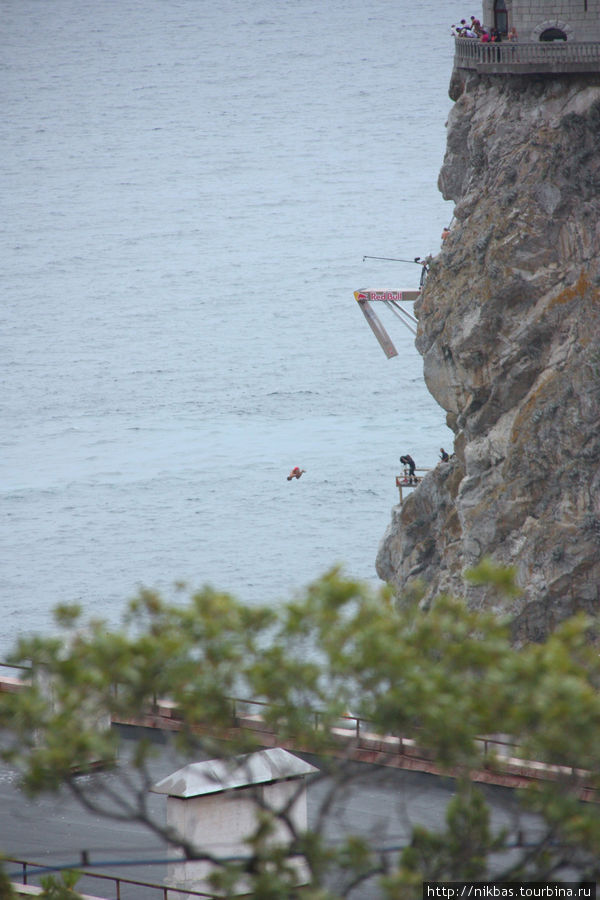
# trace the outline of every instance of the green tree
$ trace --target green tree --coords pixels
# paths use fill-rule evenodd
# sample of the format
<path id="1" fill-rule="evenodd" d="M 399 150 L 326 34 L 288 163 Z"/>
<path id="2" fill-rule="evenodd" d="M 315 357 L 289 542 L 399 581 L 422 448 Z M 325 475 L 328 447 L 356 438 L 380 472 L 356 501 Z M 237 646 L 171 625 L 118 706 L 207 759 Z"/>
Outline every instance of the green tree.
<path id="1" fill-rule="evenodd" d="M 80 876 L 76 871 L 70 870 L 63 871 L 60 877 L 49 875 L 44 876 L 40 879 L 43 890 L 42 897 L 48 900 L 80 900 L 80 895 L 74 890 Z"/>
<path id="2" fill-rule="evenodd" d="M 118 732 L 109 726 L 111 717 L 126 718 L 153 708 L 157 698 L 169 698 L 181 718 L 178 747 L 193 758 L 230 757 L 259 748 L 257 736 L 250 730 L 232 729 L 232 697 L 245 697 L 263 702 L 265 726 L 275 731 L 282 742 L 320 755 L 320 805 L 308 833 L 296 833 L 286 809 L 268 809 L 257 794 L 256 830 L 249 842 L 249 858 L 216 862 L 215 888 L 232 897 L 240 883 L 250 883 L 254 898 L 279 900 L 298 896 L 293 859 L 303 861 L 310 881 L 300 896 L 312 900 L 358 895 L 365 882 L 377 880 L 389 897 L 420 896 L 422 880 L 493 879 L 524 880 L 596 879 L 600 873 L 600 806 L 582 799 L 597 790 L 600 770 L 600 660 L 590 636 L 591 622 L 582 616 L 564 623 L 544 644 L 513 647 L 508 625 L 490 613 L 469 611 L 461 601 L 442 596 L 425 612 L 415 596 L 398 603 L 387 589 L 373 590 L 332 570 L 281 608 L 246 606 L 208 587 L 170 602 L 146 589 L 132 602 L 119 629 L 97 619 L 84 623 L 77 608 L 63 607 L 56 614 L 61 633 L 20 640 L 10 662 L 32 665 L 32 681 L 21 693 L 1 695 L 0 736 L 3 757 L 19 770 L 24 790 L 31 794 L 68 788 L 89 810 L 123 820 L 138 821 L 180 848 L 188 859 L 214 858 L 201 846 L 195 846 L 152 818 L 147 804 L 152 746 L 141 740 L 125 771 L 119 757 Z M 427 749 L 440 769 L 455 778 L 455 792 L 437 829 L 414 826 L 405 847 L 386 847 L 349 828 L 344 841 L 333 843 L 327 837 L 328 814 L 359 768 L 352 761 L 352 740 L 341 743 L 335 732 L 348 709 L 378 735 L 396 735 Z M 510 734 L 521 757 L 554 767 L 515 795 L 515 820 L 510 827 L 493 827 L 483 791 L 473 780 L 474 773 L 501 767 L 501 760 L 484 751 L 483 735 Z M 498 590 L 515 590 L 511 577 L 487 563 L 470 577 L 496 582 Z M 276 817 L 288 822 L 289 846 L 274 846 L 270 839 Z M 112 769 L 111 781 L 92 777 L 98 759 Z"/>
<path id="3" fill-rule="evenodd" d="M 8 877 L 0 866 L 0 900 L 16 900 L 16 896 L 12 888 L 10 881 Z M 0 857 L 0 863 L 2 858 Z"/>

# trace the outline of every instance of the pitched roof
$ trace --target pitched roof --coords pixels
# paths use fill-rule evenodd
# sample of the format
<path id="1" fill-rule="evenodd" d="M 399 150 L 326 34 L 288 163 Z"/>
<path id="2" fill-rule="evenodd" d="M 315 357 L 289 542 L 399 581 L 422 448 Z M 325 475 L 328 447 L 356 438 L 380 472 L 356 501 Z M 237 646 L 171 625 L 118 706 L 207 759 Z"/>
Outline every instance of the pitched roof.
<path id="1" fill-rule="evenodd" d="M 272 748 L 227 760 L 215 759 L 189 764 L 158 782 L 152 787 L 152 791 L 183 799 L 292 778 L 298 778 L 319 770 L 298 757 L 281 748 Z"/>

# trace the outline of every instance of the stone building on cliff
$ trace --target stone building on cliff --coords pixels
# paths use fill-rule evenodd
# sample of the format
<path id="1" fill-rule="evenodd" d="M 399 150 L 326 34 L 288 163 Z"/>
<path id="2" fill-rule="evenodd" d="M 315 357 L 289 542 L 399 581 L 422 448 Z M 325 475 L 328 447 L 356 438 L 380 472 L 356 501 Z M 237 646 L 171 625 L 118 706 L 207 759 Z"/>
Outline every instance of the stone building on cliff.
<path id="1" fill-rule="evenodd" d="M 463 595 L 472 606 L 493 608 L 512 617 L 516 641 L 541 639 L 560 621 L 579 609 L 596 614 L 600 608 L 600 141 L 600 3 L 596 0 L 485 0 L 483 22 L 489 26 L 504 4 L 509 24 L 516 22 L 520 40 L 492 45 L 458 37 L 449 95 L 455 101 L 447 122 L 447 146 L 438 184 L 445 199 L 454 201 L 455 224 L 435 259 L 414 311 L 418 318 L 417 347 L 423 358 L 425 383 L 445 412 L 455 436 L 452 461 L 438 465 L 400 506 L 395 507 L 377 557 L 377 573 L 401 593 L 419 581 L 425 606 L 441 590 Z M 522 595 L 509 601 L 484 588 L 465 585 L 463 571 L 487 557 L 515 568 Z M 565 32 L 566 40 L 541 41 L 548 26 Z"/>
<path id="2" fill-rule="evenodd" d="M 482 22 L 486 28 L 496 27 L 505 34 L 511 27 L 515 27 L 521 41 L 542 41 L 565 40 L 581 42 L 600 41 L 600 0 L 541 0 L 483 0 L 483 15 Z"/>

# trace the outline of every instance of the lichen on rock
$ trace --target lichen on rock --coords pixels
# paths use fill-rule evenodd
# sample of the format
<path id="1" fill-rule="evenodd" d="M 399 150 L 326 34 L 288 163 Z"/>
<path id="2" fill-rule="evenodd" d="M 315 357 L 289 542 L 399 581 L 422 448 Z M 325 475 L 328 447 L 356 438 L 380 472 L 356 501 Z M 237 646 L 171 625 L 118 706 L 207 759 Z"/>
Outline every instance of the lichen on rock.
<path id="1" fill-rule="evenodd" d="M 541 639 L 561 620 L 578 609 L 596 613 L 600 603 L 600 84 L 599 76 L 487 76 L 454 71 L 450 91 L 455 103 L 448 120 L 447 148 L 438 183 L 444 198 L 455 202 L 455 225 L 433 264 L 415 311 L 419 321 L 416 345 L 424 360 L 424 377 L 430 393 L 446 411 L 448 424 L 455 434 L 455 454 L 450 463 L 440 463 L 394 513 L 378 554 L 377 573 L 401 592 L 421 580 L 425 604 L 441 590 L 465 595 L 472 606 L 492 606 L 512 617 L 516 641 Z M 502 601 L 486 588 L 465 585 L 463 571 L 487 556 L 516 568 L 521 597 Z"/>

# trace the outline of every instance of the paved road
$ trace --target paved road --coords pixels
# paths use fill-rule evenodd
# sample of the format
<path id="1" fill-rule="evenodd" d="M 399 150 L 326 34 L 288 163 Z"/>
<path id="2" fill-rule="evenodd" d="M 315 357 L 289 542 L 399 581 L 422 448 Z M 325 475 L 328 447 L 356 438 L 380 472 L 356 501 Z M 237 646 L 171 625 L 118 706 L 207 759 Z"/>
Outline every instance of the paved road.
<path id="1" fill-rule="evenodd" d="M 164 859 L 168 851 L 162 842 L 139 826 L 111 821 L 83 810 L 72 797 L 63 792 L 59 796 L 28 800 L 18 789 L 16 773 L 6 766 L 0 768 L 0 850 L 8 856 L 49 865 L 78 864 L 83 851 L 87 851 L 92 871 L 161 884 L 166 875 L 166 865 L 151 864 L 151 860 Z M 432 775 L 352 763 L 352 771 L 356 779 L 352 786 L 344 789 L 332 807 L 326 829 L 327 837 L 334 842 L 349 831 L 369 835 L 379 846 L 396 847 L 407 844 L 411 825 L 417 822 L 430 827 L 439 826 L 446 805 L 454 790 L 454 781 Z M 152 767 L 152 778 L 157 781 L 186 763 L 175 752 L 168 737 L 160 733 L 150 732 L 159 753 Z M 510 824 L 514 794 L 507 788 L 484 788 L 492 801 L 496 823 Z M 331 782 L 327 780 L 312 787 L 309 793 L 309 820 L 314 823 Z M 161 822 L 165 820 L 166 802 L 163 796 L 151 794 L 149 798 L 150 807 Z M 123 888 L 121 900 L 153 900 L 152 891 Z M 122 728 L 125 747 L 131 749 L 139 735 L 138 729 Z M 92 893 L 100 893 L 97 883 L 81 882 L 80 889 Z M 105 774 L 96 777 L 105 785 L 116 786 L 116 776 Z M 96 869 L 93 864 L 112 860 L 112 866 Z M 370 896 L 363 887 L 356 897 L 365 900 Z M 322 762 L 312 757 L 304 756 L 314 764 L 321 767 Z M 115 863 L 135 860 L 139 863 L 120 866 Z M 114 887 L 103 896 L 115 897 Z M 158 891 L 153 897 L 161 900 Z"/>

